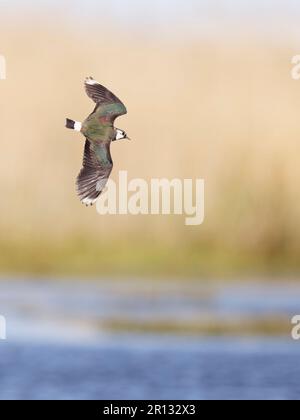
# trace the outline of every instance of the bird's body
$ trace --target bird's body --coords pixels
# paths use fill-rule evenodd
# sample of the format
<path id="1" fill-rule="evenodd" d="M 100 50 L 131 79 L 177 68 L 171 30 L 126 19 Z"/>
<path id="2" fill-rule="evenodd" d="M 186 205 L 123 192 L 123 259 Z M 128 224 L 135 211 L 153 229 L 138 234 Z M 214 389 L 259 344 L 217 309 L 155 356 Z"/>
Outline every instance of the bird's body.
<path id="1" fill-rule="evenodd" d="M 114 94 L 90 77 L 85 80 L 85 89 L 87 94 L 96 104 L 94 111 L 86 119 L 83 123 L 67 119 L 66 127 L 81 132 L 86 138 L 83 163 L 83 167 L 77 179 L 77 191 L 82 203 L 89 205 L 93 205 L 103 190 L 107 182 L 113 167 L 113 164 L 110 152 L 110 145 L 112 141 L 128 138 L 124 131 L 114 127 L 114 122 L 116 118 L 127 113 L 126 107 Z"/>

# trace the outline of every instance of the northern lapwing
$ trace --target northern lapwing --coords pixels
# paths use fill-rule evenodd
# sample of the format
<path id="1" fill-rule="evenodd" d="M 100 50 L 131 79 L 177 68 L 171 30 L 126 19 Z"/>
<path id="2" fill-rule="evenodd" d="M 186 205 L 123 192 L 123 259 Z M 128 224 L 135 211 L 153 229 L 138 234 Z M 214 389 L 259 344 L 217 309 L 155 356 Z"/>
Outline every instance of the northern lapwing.
<path id="1" fill-rule="evenodd" d="M 126 114 L 127 112 L 125 105 L 111 92 L 97 82 L 91 77 L 85 79 L 85 90 L 87 94 L 96 104 L 94 111 L 88 116 L 86 120 L 82 123 L 68 119 L 66 121 L 66 127 L 82 133 L 86 138 L 84 151 L 83 166 L 77 178 L 77 192 L 82 203 L 88 206 L 94 204 L 104 189 L 113 168 L 113 164 L 110 152 L 110 142 L 125 139 L 130 140 L 124 131 L 114 127 L 114 122 L 116 118 Z"/>

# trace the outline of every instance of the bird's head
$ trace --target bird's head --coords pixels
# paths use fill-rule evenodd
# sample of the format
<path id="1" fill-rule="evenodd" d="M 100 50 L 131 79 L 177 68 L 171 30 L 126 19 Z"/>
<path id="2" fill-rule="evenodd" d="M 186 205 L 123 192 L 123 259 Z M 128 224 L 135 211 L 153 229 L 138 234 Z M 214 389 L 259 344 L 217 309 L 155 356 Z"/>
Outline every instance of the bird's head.
<path id="1" fill-rule="evenodd" d="M 116 129 L 116 132 L 115 141 L 125 139 L 131 140 L 127 135 L 125 131 L 120 129 Z"/>

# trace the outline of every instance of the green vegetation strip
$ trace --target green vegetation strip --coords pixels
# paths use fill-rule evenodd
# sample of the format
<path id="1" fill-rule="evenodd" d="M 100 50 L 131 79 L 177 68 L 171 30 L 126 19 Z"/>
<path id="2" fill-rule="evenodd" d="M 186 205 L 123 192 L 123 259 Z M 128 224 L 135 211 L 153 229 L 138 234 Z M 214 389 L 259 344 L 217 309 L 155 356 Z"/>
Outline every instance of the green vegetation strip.
<path id="1" fill-rule="evenodd" d="M 106 242 L 76 238 L 71 238 L 56 242 L 31 240 L 20 242 L 5 241 L 0 242 L 0 274 L 17 274 L 87 277 L 110 275 L 115 276 L 154 276 L 191 278 L 195 277 L 206 277 L 231 278 L 237 275 L 251 275 L 255 274 L 277 276 L 293 275 L 300 272 L 300 260 L 297 255 L 285 254 L 266 254 L 259 252 L 224 249 L 217 246 L 204 244 L 194 244 L 174 246 L 138 241 L 133 238 L 131 242 Z"/>
<path id="2" fill-rule="evenodd" d="M 141 334 L 187 335 L 200 336 L 253 336 L 290 336 L 291 326 L 287 319 L 283 317 L 274 318 L 270 318 L 250 319 L 239 321 L 224 321 L 215 319 L 202 322 L 201 321 L 185 322 L 174 322 L 161 320 L 149 321 L 119 320 L 108 320 L 101 324 L 101 328 L 111 332 L 121 332 Z"/>

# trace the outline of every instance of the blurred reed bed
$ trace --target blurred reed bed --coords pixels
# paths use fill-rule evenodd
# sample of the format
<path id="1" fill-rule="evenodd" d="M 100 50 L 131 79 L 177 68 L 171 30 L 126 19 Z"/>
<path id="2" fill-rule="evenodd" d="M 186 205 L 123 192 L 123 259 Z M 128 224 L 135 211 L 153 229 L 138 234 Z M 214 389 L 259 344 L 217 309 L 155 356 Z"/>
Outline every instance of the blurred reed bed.
<path id="1" fill-rule="evenodd" d="M 273 273 L 280 271 L 293 272 L 299 268 L 300 226 L 298 219 L 300 212 L 299 186 L 300 82 L 293 81 L 290 77 L 292 49 L 244 40 L 234 41 L 160 42 L 144 37 L 135 37 L 117 32 L 108 36 L 105 30 L 88 33 L 49 23 L 45 25 L 20 25 L 16 30 L 5 24 L 0 27 L 1 51 L 7 61 L 7 81 L 0 81 L 0 132 L 2 151 L 0 158 L 1 217 L 0 268 L 2 272 L 20 272 L 98 274 L 102 273 L 179 274 L 194 275 L 269 270 Z M 94 209 L 87 209 L 80 204 L 75 194 L 74 182 L 82 162 L 83 138 L 64 128 L 65 116 L 81 120 L 92 110 L 92 104 L 83 91 L 82 80 L 89 74 L 111 89 L 128 105 L 129 115 L 117 121 L 117 126 L 126 130 L 132 139 L 132 143 L 122 142 L 112 146 L 115 180 L 119 170 L 128 169 L 130 178 L 204 178 L 206 182 L 206 221 L 201 227 L 185 227 L 183 218 L 162 216 L 99 216 Z"/>

